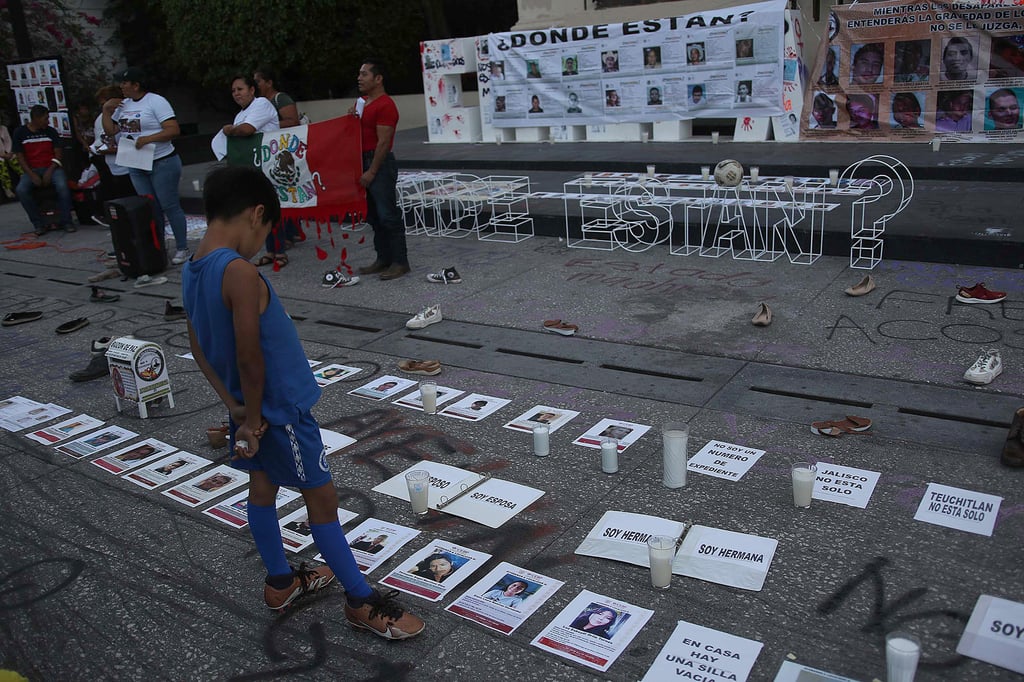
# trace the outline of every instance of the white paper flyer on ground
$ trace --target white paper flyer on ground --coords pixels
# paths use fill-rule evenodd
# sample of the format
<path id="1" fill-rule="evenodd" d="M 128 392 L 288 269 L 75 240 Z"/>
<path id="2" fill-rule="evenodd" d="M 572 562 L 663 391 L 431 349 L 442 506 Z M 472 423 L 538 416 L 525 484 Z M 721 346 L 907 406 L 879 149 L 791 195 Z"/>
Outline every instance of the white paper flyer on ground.
<path id="1" fill-rule="evenodd" d="M 323 363 L 321 362 L 323 361 L 316 360 L 312 360 L 308 358 L 307 357 L 307 362 L 310 368 L 313 368 Z"/>
<path id="2" fill-rule="evenodd" d="M 574 440 L 574 444 L 592 448 L 600 448 L 602 438 L 616 438 L 619 442 L 617 448 L 620 453 L 634 443 L 642 436 L 650 430 L 651 426 L 607 418 L 600 421 Z"/>
<path id="3" fill-rule="evenodd" d="M 859 680 L 842 676 L 789 661 L 784 661 L 772 682 L 860 682 Z M 884 659 L 881 664 L 884 668 Z"/>
<path id="4" fill-rule="evenodd" d="M 347 435 L 321 428 L 320 433 L 324 448 L 324 456 L 328 456 L 357 442 L 357 440 Z"/>
<path id="5" fill-rule="evenodd" d="M 680 621 L 641 682 L 660 682 L 664 680 L 686 679 L 695 680 L 728 680 L 732 682 L 745 682 L 764 645 L 760 642 L 740 637 L 684 621 Z"/>
<path id="6" fill-rule="evenodd" d="M 155 439 L 150 438 L 99 458 L 92 461 L 93 464 L 113 474 L 119 474 L 146 464 L 175 451 L 177 447 Z"/>
<path id="7" fill-rule="evenodd" d="M 503 561 L 449 605 L 446 610 L 495 631 L 508 635 L 512 633 L 559 589 L 563 586 L 563 582 L 522 568 Z"/>
<path id="8" fill-rule="evenodd" d="M 249 476 L 247 472 L 233 468 L 227 465 L 221 465 L 211 470 L 162 492 L 163 494 L 191 507 L 196 507 L 248 483 Z"/>
<path id="9" fill-rule="evenodd" d="M 761 591 L 778 544 L 778 540 L 698 525 L 694 525 L 686 533 L 673 565 L 673 573 L 748 590 Z"/>
<path id="10" fill-rule="evenodd" d="M 406 473 L 414 469 L 427 470 L 430 475 L 430 488 L 428 492 L 428 508 L 438 509 L 438 504 L 442 503 L 441 511 L 472 520 L 494 528 L 499 527 L 542 496 L 544 491 L 519 484 L 492 478 L 481 482 L 486 476 L 434 461 L 421 461 L 404 471 L 374 487 L 374 491 L 409 501 L 408 488 L 405 478 Z"/>
<path id="11" fill-rule="evenodd" d="M 373 518 L 369 518 L 345 535 L 360 571 L 365 574 L 369 574 L 411 540 L 420 534 L 419 530 Z"/>
<path id="12" fill-rule="evenodd" d="M 55 447 L 58 451 L 78 459 L 92 455 L 136 437 L 139 434 L 117 426 L 106 426 L 97 431 L 65 444 Z"/>
<path id="13" fill-rule="evenodd" d="M 194 360 L 194 356 L 193 356 L 192 352 L 181 354 L 176 356 L 185 359 Z"/>
<path id="14" fill-rule="evenodd" d="M 370 382 L 350 391 L 349 394 L 378 401 L 387 399 L 399 394 L 416 385 L 418 381 L 390 375 L 386 375 L 377 378 Z"/>
<path id="15" fill-rule="evenodd" d="M 438 411 L 440 415 L 471 421 L 479 421 L 490 415 L 509 404 L 512 400 L 476 393 L 472 393 L 461 398 L 456 402 Z"/>
<path id="16" fill-rule="evenodd" d="M 991 536 L 1003 497 L 933 483 L 929 483 L 926 491 L 914 516 L 916 520 L 986 536 Z"/>
<path id="17" fill-rule="evenodd" d="M 1024 603 L 1016 602 L 988 595 L 980 595 L 956 649 L 959 654 L 980 660 L 1024 675 Z"/>
<path id="18" fill-rule="evenodd" d="M 244 527 L 248 524 L 247 511 L 249 490 L 244 490 L 206 509 L 202 513 L 236 528 Z M 300 497 L 300 493 L 284 487 L 279 487 L 276 497 L 276 505 L 277 509 Z"/>
<path id="19" fill-rule="evenodd" d="M 6 418 L 0 418 L 0 426 L 9 431 L 18 431 L 34 427 L 67 414 L 72 410 L 52 403 L 42 404 L 30 401 L 23 405 L 24 409 L 8 412 Z"/>
<path id="20" fill-rule="evenodd" d="M 25 435 L 29 439 L 48 445 L 52 445 L 104 425 L 103 421 L 85 414 L 82 414 L 59 423 Z"/>
<path id="21" fill-rule="evenodd" d="M 10 431 L 20 430 L 15 427 L 15 420 L 20 417 L 25 415 L 31 410 L 41 408 L 43 404 L 20 395 L 16 395 L 0 401 L 0 428 Z"/>
<path id="22" fill-rule="evenodd" d="M 838 503 L 859 508 L 867 507 L 881 473 L 833 464 L 816 462 L 817 471 L 813 494 L 814 499 Z"/>
<path id="23" fill-rule="evenodd" d="M 144 488 L 153 489 L 195 472 L 212 463 L 211 461 L 203 457 L 183 451 L 178 451 L 164 458 L 151 463 L 141 468 L 126 473 L 121 476 L 131 482 Z"/>
<path id="24" fill-rule="evenodd" d="M 607 511 L 575 550 L 576 554 L 622 561 L 644 567 L 649 567 L 649 556 L 647 542 L 652 535 L 664 535 L 680 539 L 686 527 L 685 523 L 652 516 L 620 511 Z"/>
<path id="25" fill-rule="evenodd" d="M 583 590 L 532 640 L 532 645 L 588 667 L 606 672 L 655 612 L 589 591 Z"/>
<path id="26" fill-rule="evenodd" d="M 303 506 L 280 519 L 279 524 L 281 528 L 282 540 L 285 549 L 294 552 L 299 552 L 311 545 L 314 541 L 309 521 L 307 507 Z M 343 525 L 356 518 L 358 514 L 339 507 L 338 512 L 338 522 Z"/>
<path id="27" fill-rule="evenodd" d="M 764 455 L 765 451 L 719 441 L 710 441 L 690 459 L 687 465 L 687 470 L 729 480 L 740 480 L 759 458 Z"/>
<path id="28" fill-rule="evenodd" d="M 551 434 L 580 414 L 578 411 L 552 407 L 544 405 L 537 405 L 505 424 L 504 428 L 523 432 L 532 433 L 533 428 L 540 424 L 548 425 Z"/>
<path id="29" fill-rule="evenodd" d="M 363 370 L 359 368 L 338 364 L 330 364 L 319 368 L 312 373 L 318 385 L 322 388 L 356 375 Z"/>
<path id="30" fill-rule="evenodd" d="M 397 399 L 392 403 L 405 407 L 421 410 L 423 409 L 422 401 L 419 388 Z M 437 393 L 436 404 L 439 406 L 451 401 L 464 392 L 458 389 L 437 385 L 436 388 Z"/>
<path id="31" fill-rule="evenodd" d="M 489 559 L 492 555 L 444 541 L 438 540 L 431 543 L 415 553 L 397 568 L 380 581 L 381 584 L 436 602 L 444 598 L 453 588 L 466 579 Z"/>

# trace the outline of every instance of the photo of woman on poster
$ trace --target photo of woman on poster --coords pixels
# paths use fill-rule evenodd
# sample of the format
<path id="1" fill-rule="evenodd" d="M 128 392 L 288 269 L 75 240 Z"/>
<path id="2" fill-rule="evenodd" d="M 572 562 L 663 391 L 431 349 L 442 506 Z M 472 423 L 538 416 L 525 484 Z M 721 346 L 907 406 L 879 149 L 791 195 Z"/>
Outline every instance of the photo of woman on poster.
<path id="1" fill-rule="evenodd" d="M 619 615 L 614 609 L 598 604 L 592 604 L 570 623 L 569 627 L 606 639 L 611 639 L 612 635 L 608 632 L 616 626 Z"/>
<path id="2" fill-rule="evenodd" d="M 836 107 L 834 99 L 824 92 L 817 92 L 813 100 L 811 114 L 808 120 L 810 129 L 833 129 L 837 127 L 836 116 Z"/>

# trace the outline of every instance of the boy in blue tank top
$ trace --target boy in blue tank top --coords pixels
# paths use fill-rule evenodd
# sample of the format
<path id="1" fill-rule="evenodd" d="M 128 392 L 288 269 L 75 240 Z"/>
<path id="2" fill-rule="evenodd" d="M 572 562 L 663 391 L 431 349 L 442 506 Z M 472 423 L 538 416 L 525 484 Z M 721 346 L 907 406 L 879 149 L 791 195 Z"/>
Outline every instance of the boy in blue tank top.
<path id="1" fill-rule="evenodd" d="M 350 625 L 389 639 L 404 639 L 421 633 L 424 621 L 402 609 L 395 600 L 397 590 L 384 593 L 370 587 L 356 564 L 337 518 L 338 501 L 316 421 L 309 411 L 320 395 L 295 328 L 271 286 L 249 262 L 259 251 L 281 212 L 276 190 L 262 172 L 252 167 L 227 167 L 212 172 L 205 181 L 204 198 L 208 230 L 197 250 L 182 270 L 182 286 L 192 352 L 202 372 L 231 414 L 232 466 L 249 471 L 248 524 L 267 573 L 263 595 L 269 608 L 284 609 L 298 596 L 327 587 L 338 575 L 346 591 L 345 616 Z M 314 540 L 328 566 L 293 569 L 286 559 L 277 518 L 276 499 L 279 486 L 298 487 L 304 498 Z"/>

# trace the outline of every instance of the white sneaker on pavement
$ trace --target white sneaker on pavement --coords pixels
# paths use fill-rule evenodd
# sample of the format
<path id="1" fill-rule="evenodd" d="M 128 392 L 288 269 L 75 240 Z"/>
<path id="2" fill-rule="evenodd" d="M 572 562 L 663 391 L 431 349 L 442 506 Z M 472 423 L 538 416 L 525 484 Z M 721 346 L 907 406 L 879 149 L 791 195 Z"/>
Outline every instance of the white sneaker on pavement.
<path id="1" fill-rule="evenodd" d="M 990 383 L 1001 374 L 1002 370 L 1001 356 L 998 349 L 988 349 L 982 353 L 972 366 L 965 371 L 964 380 L 971 384 L 980 385 L 985 385 Z"/>
<path id="2" fill-rule="evenodd" d="M 442 316 L 439 305 L 433 305 L 425 308 L 418 313 L 405 324 L 408 329 L 421 329 L 429 325 L 442 321 Z"/>

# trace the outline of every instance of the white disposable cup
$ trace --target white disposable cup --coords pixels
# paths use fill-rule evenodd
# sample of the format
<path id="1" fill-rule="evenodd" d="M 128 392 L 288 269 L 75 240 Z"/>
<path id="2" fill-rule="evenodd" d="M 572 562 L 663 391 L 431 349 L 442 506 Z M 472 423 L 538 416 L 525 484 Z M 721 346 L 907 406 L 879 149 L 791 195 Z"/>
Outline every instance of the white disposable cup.
<path id="1" fill-rule="evenodd" d="M 802 462 L 792 464 L 791 472 L 794 506 L 801 508 L 807 508 L 811 506 L 812 495 L 816 474 L 816 466 L 810 463 Z"/>
<path id="2" fill-rule="evenodd" d="M 786 176 L 784 180 L 785 187 L 788 191 L 792 191 L 794 186 L 794 176 Z"/>
<path id="3" fill-rule="evenodd" d="M 711 166 L 702 166 L 701 171 L 702 179 L 706 181 L 710 178 Z"/>
<path id="4" fill-rule="evenodd" d="M 424 413 L 429 414 L 435 414 L 437 403 L 437 386 L 435 381 L 421 381 L 419 385 L 420 389 L 420 395 Z"/>
<path id="5" fill-rule="evenodd" d="M 670 585 L 672 572 L 672 565 L 676 550 L 676 539 L 669 536 L 655 535 L 648 538 L 649 563 L 652 586 L 657 589 L 668 589 Z"/>
<path id="6" fill-rule="evenodd" d="M 662 425 L 663 445 L 663 486 L 670 488 L 680 488 L 686 485 L 687 450 L 688 434 L 688 424 L 681 422 L 669 422 Z"/>
<path id="7" fill-rule="evenodd" d="M 649 133 L 645 131 L 641 133 L 641 138 L 643 143 L 647 143 L 649 140 Z"/>
<path id="8" fill-rule="evenodd" d="M 656 166 L 654 165 L 647 165 L 646 169 L 647 171 L 647 175 L 650 179 L 655 177 L 656 170 Z"/>
<path id="9" fill-rule="evenodd" d="M 750 166 L 750 179 L 752 183 L 757 183 L 759 180 L 759 166 Z"/>
<path id="10" fill-rule="evenodd" d="M 411 504 L 413 513 L 417 515 L 423 515 L 427 513 L 428 509 L 428 501 L 430 482 L 429 483 L 430 476 L 429 472 L 425 470 L 412 470 L 405 474 Z"/>
<path id="11" fill-rule="evenodd" d="M 592 173 L 586 173 L 584 176 L 584 186 L 589 187 L 592 185 L 593 176 Z"/>
<path id="12" fill-rule="evenodd" d="M 713 144 L 717 144 L 719 143 L 719 139 L 720 133 L 717 131 L 713 131 L 711 134 L 712 142 Z"/>
<path id="13" fill-rule="evenodd" d="M 931 141 L 932 152 L 936 152 L 940 151 L 941 145 L 941 140 L 936 138 Z"/>
<path id="14" fill-rule="evenodd" d="M 192 185 L 194 190 L 197 191 L 201 191 L 201 184 L 199 180 L 198 179 L 192 181 Z"/>
<path id="15" fill-rule="evenodd" d="M 617 473 L 618 469 L 618 440 L 614 438 L 604 437 L 600 441 L 601 455 L 601 466 L 604 473 L 610 474 Z"/>
<path id="16" fill-rule="evenodd" d="M 835 186 L 838 184 L 839 172 L 837 169 L 830 169 L 829 174 L 829 179 L 830 185 Z"/>
<path id="17" fill-rule="evenodd" d="M 897 631 L 886 634 L 886 648 L 887 682 L 913 682 L 915 677 L 917 667 L 920 656 L 920 641 L 914 636 L 904 631 Z"/>
<path id="18" fill-rule="evenodd" d="M 534 455 L 541 457 L 549 455 L 549 433 L 550 429 L 548 425 L 544 424 L 538 424 L 533 427 L 533 433 Z"/>

